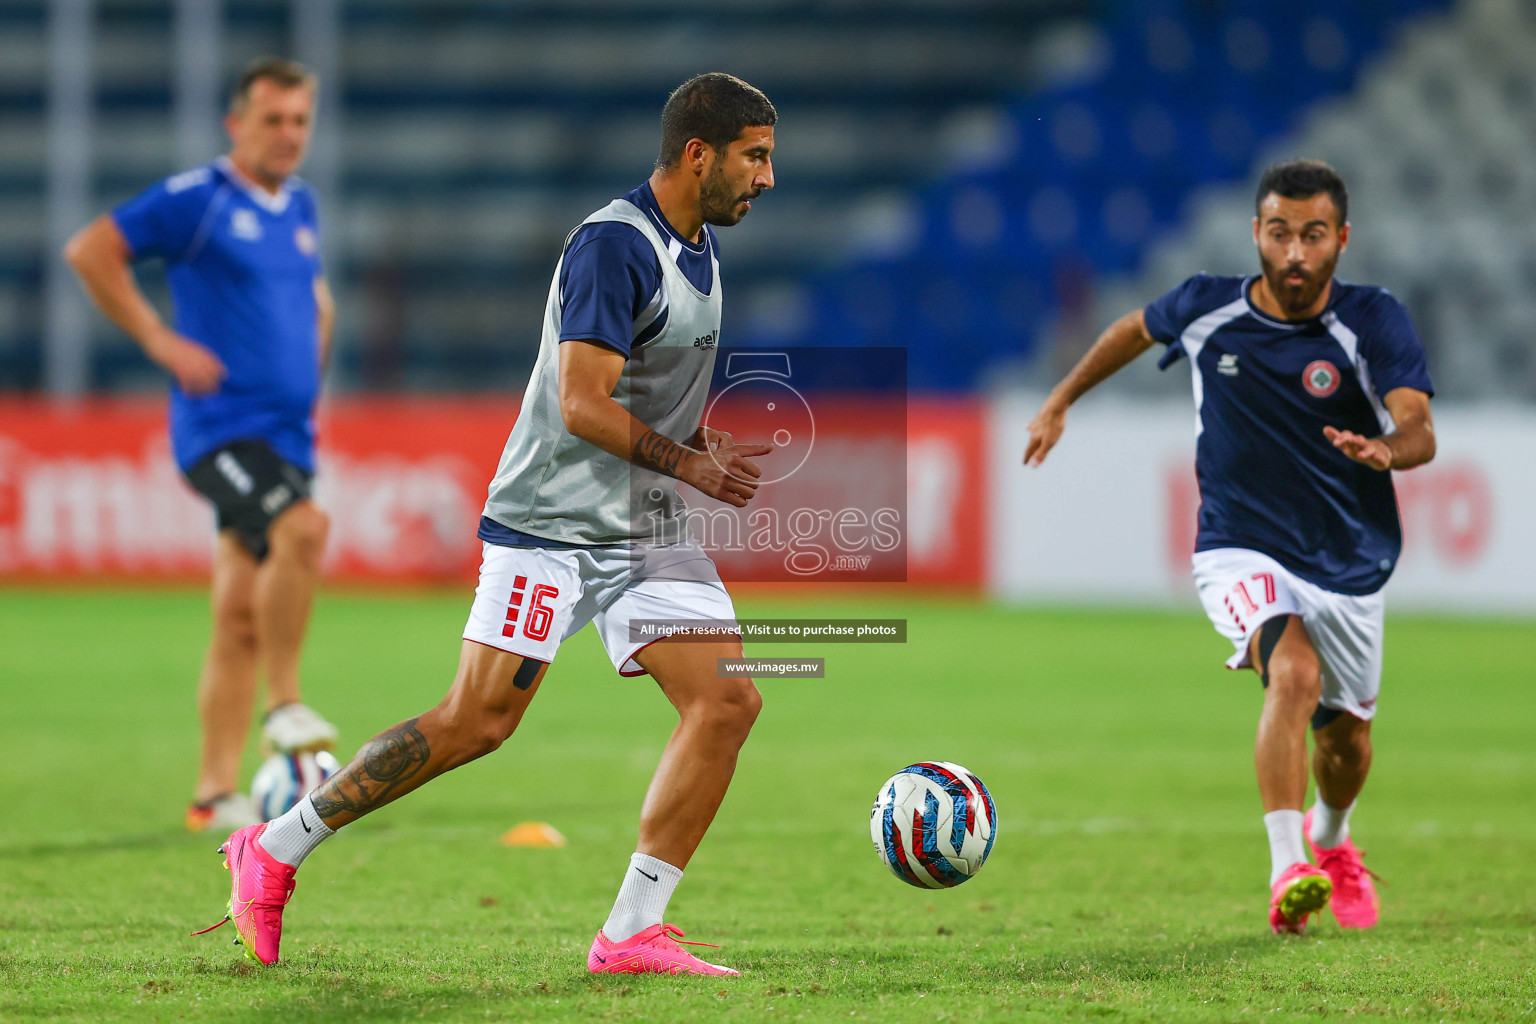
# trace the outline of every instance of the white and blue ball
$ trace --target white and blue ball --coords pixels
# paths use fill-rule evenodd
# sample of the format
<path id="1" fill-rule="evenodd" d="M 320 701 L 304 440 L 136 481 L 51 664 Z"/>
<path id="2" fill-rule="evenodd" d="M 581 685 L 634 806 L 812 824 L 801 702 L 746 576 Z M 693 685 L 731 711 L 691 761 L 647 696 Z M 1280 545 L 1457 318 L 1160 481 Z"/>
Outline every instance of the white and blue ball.
<path id="1" fill-rule="evenodd" d="M 947 888 L 963 883 L 978 872 L 991 852 L 996 833 L 995 806 L 984 784 L 972 773 L 958 764 L 946 762 L 922 762 L 907 766 L 883 784 L 871 809 L 871 835 L 878 857 L 895 876 L 916 887 Z"/>
<path id="2" fill-rule="evenodd" d="M 338 758 L 326 751 L 291 754 L 276 754 L 267 759 L 260 767 L 253 778 L 251 790 L 252 801 L 263 820 L 270 821 L 291 809 L 300 799 L 342 768 Z"/>

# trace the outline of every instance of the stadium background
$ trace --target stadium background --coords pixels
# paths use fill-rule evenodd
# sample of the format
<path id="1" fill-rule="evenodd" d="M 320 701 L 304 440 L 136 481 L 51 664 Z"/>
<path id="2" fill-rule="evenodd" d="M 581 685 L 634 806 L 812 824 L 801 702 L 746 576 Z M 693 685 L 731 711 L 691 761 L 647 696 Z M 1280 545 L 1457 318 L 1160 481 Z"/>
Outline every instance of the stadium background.
<path id="1" fill-rule="evenodd" d="M 207 561 L 208 518 L 167 467 L 158 401 L 164 380 L 129 340 L 92 312 L 58 256 L 64 238 L 101 209 L 224 148 L 219 116 L 230 78 L 253 56 L 274 51 L 306 60 L 325 80 L 308 177 L 323 199 L 323 248 L 341 311 L 323 421 L 321 490 L 343 523 L 328 554 L 333 577 L 378 580 L 468 579 L 477 556 L 469 528 L 534 353 L 549 270 L 571 223 L 641 178 L 653 157 L 656 109 L 670 87 L 697 70 L 727 68 L 762 86 L 781 109 L 780 186 L 757 214 L 726 235 L 726 345 L 905 346 L 912 394 L 908 444 L 910 578 L 1019 599 L 1187 603 L 1192 444 L 1186 375 L 1136 364 L 1079 408 L 1060 454 L 1039 474 L 1016 468 L 1030 406 L 1107 322 L 1196 270 L 1249 273 L 1255 264 L 1248 228 L 1251 182 L 1269 160 L 1302 153 L 1332 160 L 1352 184 L 1354 233 L 1341 276 L 1387 285 L 1409 304 L 1431 353 L 1443 450 L 1434 466 L 1401 478 L 1408 545 L 1393 599 L 1440 611 L 1536 611 L 1536 414 L 1536 99 L 1536 29 L 1530 5 L 1507 0 L 1315 3 L 921 2 L 455 2 L 21 0 L 0 14 L 0 573 L 6 578 L 195 576 Z M 163 302 L 163 281 L 153 265 L 142 276 Z"/>

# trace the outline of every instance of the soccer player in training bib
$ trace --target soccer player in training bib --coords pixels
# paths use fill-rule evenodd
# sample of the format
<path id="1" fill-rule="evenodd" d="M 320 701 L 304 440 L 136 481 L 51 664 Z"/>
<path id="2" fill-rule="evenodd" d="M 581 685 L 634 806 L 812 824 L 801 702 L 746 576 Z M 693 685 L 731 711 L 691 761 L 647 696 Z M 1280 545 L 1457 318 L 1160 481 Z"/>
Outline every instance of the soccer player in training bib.
<path id="1" fill-rule="evenodd" d="M 663 921 L 667 903 L 719 806 L 762 701 L 750 678 L 720 676 L 717 660 L 742 656 L 739 635 L 701 642 L 665 637 L 668 622 L 708 619 L 734 623 L 734 608 L 708 555 L 677 530 L 684 510 L 677 481 L 740 508 L 753 498 L 761 472 L 752 460 L 773 450 L 700 427 L 721 323 L 721 283 L 714 226 L 736 225 L 762 191 L 773 187 L 774 108 L 761 91 L 717 72 L 693 78 L 674 91 L 663 108 L 661 153 L 650 180 L 591 215 L 568 239 L 551 284 L 539 355 L 490 490 L 479 531 L 484 557 L 455 679 L 441 704 L 378 735 L 339 773 L 274 822 L 238 830 L 223 847 L 232 876 L 231 915 L 250 954 L 267 964 L 278 959 L 281 919 L 299 864 L 333 831 L 419 787 L 434 777 L 494 750 L 514 731 L 562 643 L 591 621 L 620 675 L 651 675 L 680 715 L 641 807 L 637 849 L 623 869 L 617 900 L 592 941 L 586 965 L 593 972 L 734 975 L 737 971 L 705 962 L 678 945 L 682 931 Z M 636 636 L 631 621 L 657 623 L 658 636 Z"/>
<path id="2" fill-rule="evenodd" d="M 1349 237 L 1346 185 L 1331 166 L 1299 159 L 1267 169 L 1258 187 L 1253 231 L 1263 273 L 1243 278 L 1200 274 L 1110 326 L 1046 401 L 1030 425 L 1025 463 L 1039 466 L 1061 435 L 1070 403 L 1154 344 L 1166 346 L 1160 367 L 1188 358 L 1198 416 L 1197 473 L 1201 497 L 1193 571 L 1202 603 L 1214 627 L 1235 645 L 1229 668 L 1253 667 L 1265 688 L 1254 756 L 1272 856 L 1269 922 L 1275 933 L 1301 933 L 1309 916 L 1330 904 L 1341 927 L 1368 928 L 1378 920 L 1377 890 L 1350 835 L 1349 819 L 1371 764 L 1370 732 L 1381 678 L 1384 606 L 1382 591 L 1400 555 L 1401 535 L 1390 471 L 1426 464 L 1436 452 L 1429 402 L 1433 392 L 1422 346 L 1401 302 L 1382 289 L 1336 281 L 1332 275 Z M 1304 817 L 1309 720 L 1315 742 L 1316 801 Z"/>
<path id="3" fill-rule="evenodd" d="M 315 453 L 313 414 L 334 311 L 319 257 L 316 198 L 294 173 L 302 162 L 312 125 L 317 80 L 297 63 L 269 58 L 253 63 L 238 81 L 225 122 L 234 146 L 225 157 L 171 177 L 93 221 L 70 241 L 65 253 L 96 305 L 172 375 L 169 421 L 174 456 L 187 481 L 214 506 L 218 530 L 212 573 L 212 633 L 198 694 L 202 730 L 201 771 L 186 821 L 189 830 L 222 832 L 261 820 L 247 797 L 237 791 L 237 775 L 260 675 L 266 682 L 265 736 L 279 752 L 326 749 L 334 745 L 337 730 L 300 701 L 298 665 L 329 521 L 310 496 Z M 175 328 L 165 324 L 134 281 L 131 265 L 147 258 L 163 259 L 175 308 Z"/>

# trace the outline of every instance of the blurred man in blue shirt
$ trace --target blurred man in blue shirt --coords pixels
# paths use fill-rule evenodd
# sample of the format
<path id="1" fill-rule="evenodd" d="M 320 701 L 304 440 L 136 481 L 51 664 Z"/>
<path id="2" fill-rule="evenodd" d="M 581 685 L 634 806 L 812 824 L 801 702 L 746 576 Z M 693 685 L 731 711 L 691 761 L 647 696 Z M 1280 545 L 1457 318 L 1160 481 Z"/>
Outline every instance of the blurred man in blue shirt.
<path id="1" fill-rule="evenodd" d="M 226 830 L 256 821 L 254 807 L 237 790 L 237 775 L 260 673 L 268 690 L 264 733 L 284 753 L 327 748 L 335 744 L 336 730 L 299 700 L 298 664 L 329 521 L 311 498 L 315 433 L 313 416 L 334 310 L 319 258 L 317 206 L 310 188 L 293 176 L 303 159 L 312 128 L 317 82 L 301 65 L 269 57 L 251 64 L 237 84 L 224 124 L 233 144 L 227 156 L 168 178 L 95 220 L 71 240 L 64 253 L 96 305 L 171 374 L 170 429 L 174 455 L 188 482 L 213 504 L 219 529 L 212 576 L 213 632 L 198 691 L 202 734 L 201 770 L 186 824 L 191 830 Z M 130 265 L 150 257 L 164 260 L 175 309 L 174 328 L 165 323 L 137 285 Z"/>

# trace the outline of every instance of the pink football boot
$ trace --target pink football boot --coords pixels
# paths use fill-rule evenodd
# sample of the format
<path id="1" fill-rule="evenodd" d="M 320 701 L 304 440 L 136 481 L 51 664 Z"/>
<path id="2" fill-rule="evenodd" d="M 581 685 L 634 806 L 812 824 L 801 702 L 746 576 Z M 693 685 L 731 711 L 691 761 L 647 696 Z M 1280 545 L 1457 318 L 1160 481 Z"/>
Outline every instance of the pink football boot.
<path id="1" fill-rule="evenodd" d="M 588 968 L 591 973 L 635 974 L 646 973 L 737 976 L 740 972 L 730 968 L 708 963 L 681 949 L 677 941 L 686 933 L 670 924 L 659 924 L 650 927 L 621 942 L 612 942 L 599 930 L 589 951 Z M 719 947 L 707 943 L 687 942 L 687 944 Z"/>
<path id="2" fill-rule="evenodd" d="M 1320 911 L 1328 903 L 1332 890 L 1332 883 L 1326 873 L 1311 864 L 1299 862 L 1286 869 L 1273 885 L 1269 919 L 1271 927 L 1276 934 L 1303 934 L 1308 915 Z"/>
<path id="3" fill-rule="evenodd" d="M 238 935 L 237 942 L 245 946 L 247 955 L 268 966 L 278 960 L 281 936 L 282 912 L 294 889 L 295 868 L 275 860 L 255 842 L 268 825 L 261 823 L 236 830 L 218 850 L 226 855 L 225 865 L 231 872 L 232 886 L 229 908 L 225 921 L 234 920 Z M 210 928 L 192 934 L 201 934 L 226 923 L 222 921 Z"/>
<path id="4" fill-rule="evenodd" d="M 1303 828 L 1307 846 L 1321 869 L 1327 874 L 1333 885 L 1333 896 L 1329 904 L 1341 928 L 1370 928 L 1379 921 L 1379 900 L 1374 881 L 1375 876 L 1363 863 L 1363 853 L 1347 838 L 1338 847 L 1324 848 L 1316 846 L 1309 836 L 1313 811 L 1309 809 L 1304 817 Z"/>

